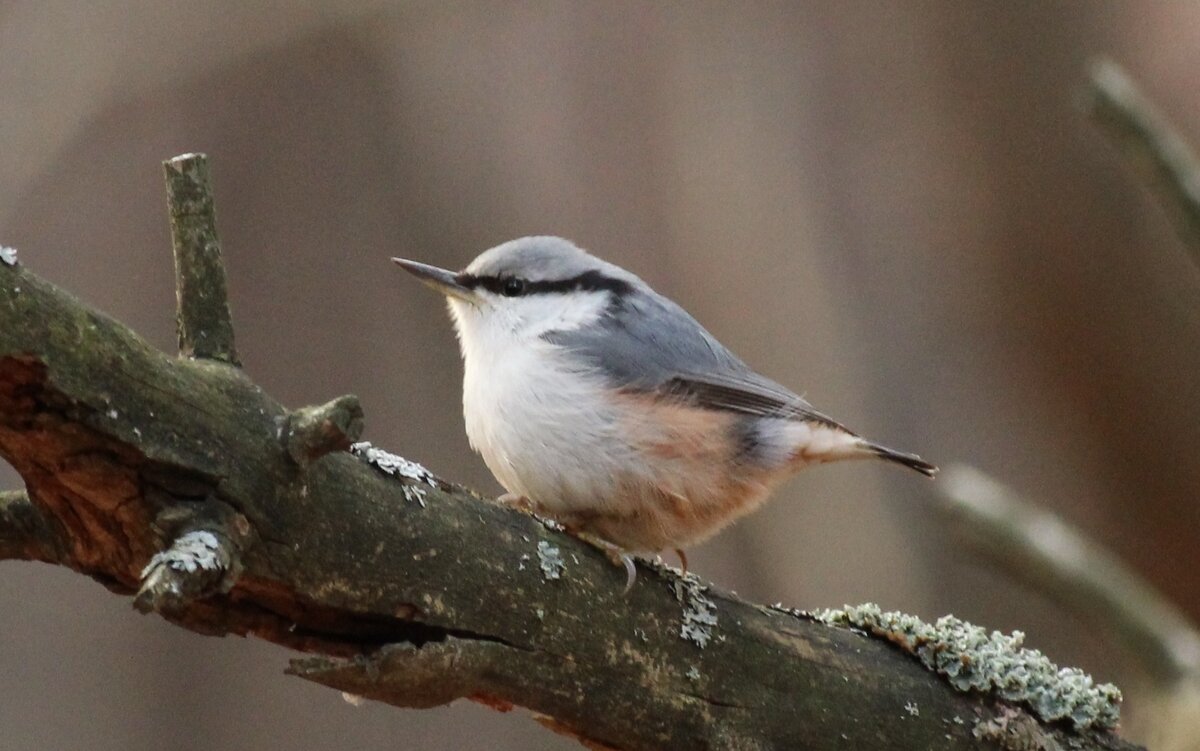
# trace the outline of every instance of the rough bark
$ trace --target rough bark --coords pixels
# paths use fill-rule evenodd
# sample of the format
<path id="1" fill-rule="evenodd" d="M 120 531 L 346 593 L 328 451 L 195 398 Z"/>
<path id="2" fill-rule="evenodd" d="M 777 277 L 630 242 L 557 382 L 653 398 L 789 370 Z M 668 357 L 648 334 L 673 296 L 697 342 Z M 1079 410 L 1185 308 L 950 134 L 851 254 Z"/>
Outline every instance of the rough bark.
<path id="1" fill-rule="evenodd" d="M 207 634 L 251 634 L 310 654 L 294 662 L 290 672 L 316 682 L 399 706 L 426 707 L 466 697 L 496 708 L 527 707 L 544 723 L 598 748 L 641 749 L 761 748 L 818 749 L 1133 748 L 1115 735 L 1040 724 L 1025 712 L 987 695 L 960 693 L 891 644 L 788 612 L 752 605 L 666 568 L 641 565 L 633 590 L 623 595 L 624 575 L 601 552 L 530 516 L 488 501 L 393 457 L 366 452 L 374 462 L 339 450 L 362 419 L 352 399 L 292 413 L 264 393 L 235 364 L 231 333 L 204 360 L 158 353 L 120 323 L 98 313 L 16 264 L 0 263 L 0 453 L 24 478 L 28 492 L 0 494 L 0 557 L 46 561 L 74 568 L 183 627 Z M 211 274 L 221 274 L 220 292 L 208 301 L 228 312 L 219 261 L 191 278 L 192 289 L 215 290 Z M 180 273 L 181 312 L 192 303 L 184 268 Z"/>
<path id="2" fill-rule="evenodd" d="M 231 313 L 229 308 L 209 169 L 206 157 L 201 154 L 184 154 L 165 161 L 163 165 L 168 197 L 168 205 L 175 256 L 178 299 L 177 330 L 181 354 L 238 364 Z"/>

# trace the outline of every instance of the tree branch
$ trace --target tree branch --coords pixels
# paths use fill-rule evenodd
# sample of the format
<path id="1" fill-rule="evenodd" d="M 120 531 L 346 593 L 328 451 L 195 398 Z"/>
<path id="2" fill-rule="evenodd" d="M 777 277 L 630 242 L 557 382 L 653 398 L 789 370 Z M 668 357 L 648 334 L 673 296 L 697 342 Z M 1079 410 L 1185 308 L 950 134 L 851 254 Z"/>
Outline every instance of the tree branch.
<path id="1" fill-rule="evenodd" d="M 1088 110 L 1094 121 L 1110 136 L 1132 165 L 1157 192 L 1181 239 L 1192 249 L 1194 260 L 1200 264 L 1200 164 L 1191 148 L 1121 67 L 1111 61 L 1101 60 L 1091 66 L 1087 104 Z"/>
<path id="2" fill-rule="evenodd" d="M 60 563 L 63 559 L 64 542 L 59 532 L 31 502 L 26 494 L 20 491 L 0 491 L 0 560 L 7 559 L 38 561 L 50 563 Z"/>
<path id="3" fill-rule="evenodd" d="M 184 355 L 238 364 L 231 316 L 227 298 L 226 281 L 215 220 L 215 209 L 207 158 L 204 154 L 184 154 L 165 161 L 163 166 L 166 183 L 176 271 L 178 299 L 177 325 L 180 351 Z"/>
<path id="4" fill-rule="evenodd" d="M 271 399 L 240 370 L 212 360 L 166 357 L 125 328 L 16 265 L 0 264 L 0 454 L 23 476 L 33 504 L 6 494 L 0 521 L 0 555 L 61 562 L 129 595 L 181 626 L 205 633 L 251 634 L 311 654 L 291 667 L 298 676 L 401 706 L 429 706 L 463 696 L 498 708 L 526 706 L 553 727 L 596 747 L 628 749 L 765 748 L 993 748 L 994 739 L 1016 744 L 1006 728 L 1035 728 L 1042 742 L 1075 748 L 1132 749 L 1111 732 L 1046 723 L 989 691 L 961 692 L 899 648 L 885 629 L 865 636 L 797 614 L 755 606 L 663 567 L 643 567 L 634 588 L 623 595 L 624 575 L 600 552 L 536 518 L 498 505 L 435 477 L 419 465 L 360 443 L 351 454 L 331 450 L 357 431 L 339 408 L 318 408 L 303 420 Z M 302 462 L 288 434 L 334 435 L 334 440 L 300 441 Z M 187 321 L 209 320 L 212 311 L 199 311 Z M 227 311 L 223 295 L 205 298 Z"/>
<path id="5" fill-rule="evenodd" d="M 158 611 L 168 614 L 182 610 L 191 602 L 230 591 L 242 569 L 242 552 L 253 539 L 253 533 L 246 518 L 221 501 L 211 497 L 202 504 L 169 507 L 158 514 L 155 525 L 171 543 L 168 547 L 154 555 L 140 574 L 141 585 L 134 600 L 134 606 L 142 612 Z"/>
<path id="6" fill-rule="evenodd" d="M 966 544 L 1041 591 L 1112 630 L 1161 685 L 1172 686 L 1184 678 L 1200 677 L 1200 634 L 1174 605 L 1103 547 L 1079 533 L 1055 515 L 1020 499 L 1017 495 L 980 471 L 962 465 L 948 468 L 939 484 L 936 508 Z"/>

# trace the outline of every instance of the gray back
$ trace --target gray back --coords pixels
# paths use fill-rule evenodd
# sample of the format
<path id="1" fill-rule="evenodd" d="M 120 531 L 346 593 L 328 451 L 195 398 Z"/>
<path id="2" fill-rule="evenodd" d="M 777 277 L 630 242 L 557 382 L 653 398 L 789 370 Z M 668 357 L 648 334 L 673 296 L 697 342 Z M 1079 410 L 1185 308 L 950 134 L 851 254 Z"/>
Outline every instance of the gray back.
<path id="1" fill-rule="evenodd" d="M 611 304 L 597 322 L 575 329 L 546 333 L 543 338 L 571 351 L 585 363 L 605 375 L 614 388 L 656 393 L 685 400 L 698 406 L 750 415 L 812 420 L 839 427 L 837 423 L 814 410 L 804 399 L 781 385 L 757 373 L 725 347 L 679 305 L 654 291 L 636 275 L 591 255 L 561 237 L 537 236 L 517 239 L 485 251 L 465 269 L 469 274 L 519 277 L 532 281 L 562 281 L 595 272 L 627 283 L 619 293 L 613 290 Z"/>
<path id="2" fill-rule="evenodd" d="M 723 345 L 681 307 L 638 279 L 633 291 L 614 300 L 608 311 L 596 324 L 546 335 L 547 340 L 567 348 L 604 374 L 614 387 L 677 396 L 704 407 L 760 416 L 770 416 L 809 420 L 842 427 L 817 411 L 801 397 L 780 384 L 757 373 Z"/>

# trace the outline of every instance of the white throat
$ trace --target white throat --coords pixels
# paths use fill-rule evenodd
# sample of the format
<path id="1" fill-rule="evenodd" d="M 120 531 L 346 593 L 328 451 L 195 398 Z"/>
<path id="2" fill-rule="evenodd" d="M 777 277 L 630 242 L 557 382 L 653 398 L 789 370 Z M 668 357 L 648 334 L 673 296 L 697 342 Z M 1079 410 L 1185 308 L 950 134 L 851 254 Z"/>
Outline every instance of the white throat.
<path id="1" fill-rule="evenodd" d="M 543 454 L 546 462 L 554 464 L 554 454 L 545 450 L 548 445 L 569 446 L 571 434 L 593 420 L 581 414 L 580 404 L 602 404 L 599 393 L 601 377 L 583 371 L 564 349 L 541 338 L 544 333 L 577 329 L 597 322 L 610 301 L 608 292 L 596 291 L 486 300 L 477 305 L 451 299 L 450 304 L 464 361 L 463 406 L 466 430 L 472 447 L 480 453 L 495 476 L 510 493 L 545 496 L 554 490 L 529 486 L 529 477 L 539 475 L 529 465 L 529 456 Z M 557 475 L 548 465 L 540 474 L 548 479 Z"/>

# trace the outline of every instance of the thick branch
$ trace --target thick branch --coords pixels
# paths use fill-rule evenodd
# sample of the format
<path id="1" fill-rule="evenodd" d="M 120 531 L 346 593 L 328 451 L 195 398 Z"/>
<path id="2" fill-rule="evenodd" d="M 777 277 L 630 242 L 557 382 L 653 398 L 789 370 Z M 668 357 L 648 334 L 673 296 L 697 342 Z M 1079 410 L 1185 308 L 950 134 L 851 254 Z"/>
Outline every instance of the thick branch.
<path id="1" fill-rule="evenodd" d="M 1112 630 L 1162 685 L 1175 685 L 1181 678 L 1200 676 L 1200 636 L 1185 616 L 1146 582 L 1105 549 L 1079 533 L 1053 514 L 1035 507 L 978 470 L 957 465 L 945 472 L 939 487 L 937 509 L 971 547 L 1048 595 Z"/>
<path id="2" fill-rule="evenodd" d="M 1193 251 L 1193 258 L 1200 264 L 1200 162 L 1193 151 L 1151 101 L 1140 92 L 1132 79 L 1114 62 L 1100 61 L 1091 66 L 1088 108 L 1093 119 L 1116 143 L 1131 163 L 1159 193 L 1162 205 L 1170 216 L 1181 238 Z"/>
<path id="3" fill-rule="evenodd" d="M 975 731 L 1027 716 L 995 696 L 959 691 L 889 643 L 791 614 L 753 606 L 664 568 L 643 569 L 632 591 L 622 594 L 624 576 L 603 553 L 525 514 L 498 506 L 432 476 L 424 468 L 365 445 L 300 466 L 281 438 L 291 415 L 234 367 L 156 353 L 131 332 L 17 266 L 0 265 L 0 454 L 22 475 L 40 515 L 63 535 L 60 560 L 122 592 L 136 592 L 146 563 L 195 528 L 171 529 L 164 519 L 202 519 L 217 503 L 249 526 L 241 573 L 185 593 L 159 612 L 176 623 L 204 633 L 251 634 L 320 656 L 293 669 L 305 677 L 395 704 L 418 707 L 465 696 L 497 707 L 523 705 L 591 744 L 624 749 L 770 748 L 985 748 Z M 1075 733 L 1065 726 L 1036 724 L 1047 741 L 1074 748 L 1131 748 L 1109 732 Z"/>
<path id="4" fill-rule="evenodd" d="M 186 154 L 164 161 L 163 166 L 167 189 L 177 280 L 177 324 L 180 352 L 185 355 L 237 364 L 238 359 L 234 343 L 234 335 L 227 295 L 225 274 L 215 220 L 215 210 L 207 157 L 202 154 Z"/>

